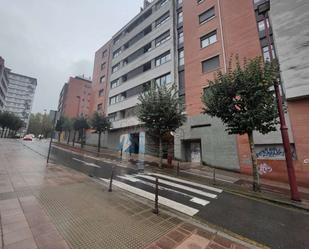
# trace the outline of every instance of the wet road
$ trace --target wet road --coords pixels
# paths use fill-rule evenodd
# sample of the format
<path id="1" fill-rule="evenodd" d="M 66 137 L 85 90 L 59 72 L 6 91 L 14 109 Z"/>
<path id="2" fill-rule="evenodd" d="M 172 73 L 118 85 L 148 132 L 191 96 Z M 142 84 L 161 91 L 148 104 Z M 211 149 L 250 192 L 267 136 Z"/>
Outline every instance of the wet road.
<path id="1" fill-rule="evenodd" d="M 203 221 L 204 220 L 208 222 L 237 234 L 273 248 L 285 248 L 289 249 L 298 248 L 305 249 L 309 248 L 309 214 L 301 211 L 277 206 L 272 204 L 224 192 L 218 192 L 211 190 L 206 190 L 200 186 L 196 186 L 189 183 L 180 182 L 175 178 L 160 177 L 160 180 L 166 182 L 160 184 L 160 197 L 167 200 L 166 205 L 178 211 L 187 210 L 189 215 L 191 211 L 193 217 Z M 80 171 L 86 174 L 96 176 L 94 177 L 109 179 L 113 167 L 116 176 L 115 183 L 129 191 L 139 193 L 137 190 L 142 190 L 141 196 L 150 193 L 154 193 L 154 174 L 142 175 L 136 175 L 137 170 L 117 166 L 118 162 L 103 162 L 95 160 L 89 157 L 85 157 L 54 148 L 52 151 L 52 158 L 57 162 Z M 48 144 L 41 141 L 26 144 L 34 150 L 38 150 L 42 155 L 45 149 L 47 155 Z M 209 198 L 213 195 L 217 196 L 214 198 Z"/>

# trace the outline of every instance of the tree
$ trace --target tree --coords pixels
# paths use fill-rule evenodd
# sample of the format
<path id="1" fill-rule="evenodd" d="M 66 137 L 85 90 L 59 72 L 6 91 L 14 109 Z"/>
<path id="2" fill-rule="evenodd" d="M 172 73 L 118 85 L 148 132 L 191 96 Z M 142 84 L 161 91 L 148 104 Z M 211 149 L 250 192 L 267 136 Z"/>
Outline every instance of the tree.
<path id="1" fill-rule="evenodd" d="M 150 89 L 141 94 L 138 99 L 140 103 L 138 105 L 138 117 L 141 122 L 143 122 L 146 129 L 150 135 L 159 139 L 159 154 L 160 162 L 159 166 L 162 167 L 162 159 L 163 155 L 162 140 L 163 136 L 178 128 L 185 122 L 186 118 L 183 113 L 183 109 L 175 86 L 170 87 L 164 86 L 157 87 L 159 86 L 154 85 L 150 87 Z"/>
<path id="2" fill-rule="evenodd" d="M 70 140 L 71 134 L 71 132 L 73 128 L 73 120 L 69 118 L 65 117 L 64 116 L 63 129 L 64 131 L 68 132 L 67 143 L 68 145 Z"/>
<path id="3" fill-rule="evenodd" d="M 63 125 L 64 125 L 65 120 L 63 116 L 61 116 L 57 122 L 55 128 L 55 129 L 58 133 L 58 142 L 60 143 L 61 134 L 64 129 Z"/>
<path id="4" fill-rule="evenodd" d="M 244 66 L 240 65 L 238 58 L 236 58 L 236 66 L 234 70 L 229 69 L 227 73 L 218 72 L 215 80 L 209 82 L 209 87 L 206 89 L 202 99 L 205 105 L 204 112 L 211 116 L 220 118 L 226 126 L 226 130 L 230 134 L 247 134 L 249 140 L 253 171 L 253 191 L 260 191 L 260 186 L 256 155 L 254 146 L 253 131 L 257 131 L 263 134 L 276 130 L 276 124 L 278 124 L 278 113 L 274 96 L 274 92 L 272 87 L 275 80 L 278 80 L 278 68 L 276 63 L 263 63 L 261 58 L 259 57 L 248 61 L 244 60 Z"/>
<path id="5" fill-rule="evenodd" d="M 91 122 L 92 128 L 96 130 L 96 133 L 98 133 L 98 152 L 100 152 L 101 142 L 101 134 L 106 132 L 106 131 L 110 129 L 111 125 L 111 123 L 108 118 L 103 114 L 101 114 L 97 112 L 95 112 L 92 117 Z"/>
<path id="6" fill-rule="evenodd" d="M 74 125 L 73 123 L 74 130 L 74 134 L 73 145 L 74 147 L 75 141 L 76 132 L 77 130 L 79 134 L 79 138 L 81 142 L 81 148 L 83 148 L 85 141 L 85 129 L 88 129 L 89 127 L 89 126 L 88 122 L 86 118 L 82 116 L 83 117 L 79 117 L 74 120 Z"/>
<path id="7" fill-rule="evenodd" d="M 22 120 L 19 117 L 12 113 L 8 112 L 0 112 L 0 125 L 2 129 L 1 137 L 11 137 L 16 134 L 16 133 L 24 124 Z"/>
<path id="8" fill-rule="evenodd" d="M 42 115 L 41 113 L 33 114 L 31 112 L 30 116 L 28 128 L 27 133 L 30 134 L 34 134 L 35 136 L 39 136 L 37 135 L 42 134 Z"/>
<path id="9" fill-rule="evenodd" d="M 45 112 L 42 116 L 41 123 L 42 130 L 41 130 L 45 138 L 47 138 L 49 133 L 52 137 L 52 132 L 53 126 L 52 122 L 49 117 Z"/>

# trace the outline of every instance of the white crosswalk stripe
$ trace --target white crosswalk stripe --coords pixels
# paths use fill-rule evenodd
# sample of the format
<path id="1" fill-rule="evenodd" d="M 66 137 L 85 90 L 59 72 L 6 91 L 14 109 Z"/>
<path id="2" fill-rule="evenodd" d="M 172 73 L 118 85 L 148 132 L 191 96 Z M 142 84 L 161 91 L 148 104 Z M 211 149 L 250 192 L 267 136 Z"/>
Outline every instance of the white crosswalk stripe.
<path id="1" fill-rule="evenodd" d="M 206 192 L 196 189 L 183 185 L 168 181 L 161 179 L 160 178 L 160 183 L 164 184 L 181 189 L 197 194 L 207 197 L 212 198 L 217 198 L 217 195 Z M 145 175 L 141 175 L 138 177 L 140 177 L 151 180 L 155 180 L 155 177 Z"/>
<path id="2" fill-rule="evenodd" d="M 199 212 L 199 210 L 182 204 L 169 199 L 161 196 L 158 199 L 159 204 L 172 208 L 182 213 L 192 216 Z M 152 193 L 143 190 L 124 183 L 116 180 L 113 180 L 113 184 L 118 187 L 125 190 L 143 197 L 150 200 L 154 201 L 155 195 Z M 110 181 L 107 179 L 102 178 L 100 179 L 106 182 Z"/>
<path id="3" fill-rule="evenodd" d="M 192 186 L 194 186 L 206 189 L 206 190 L 210 190 L 214 192 L 222 193 L 223 190 L 221 189 L 216 188 L 201 184 L 177 178 L 165 175 L 157 173 L 151 173 L 147 175 L 152 175 L 160 177 L 167 179 L 169 179 L 178 182 L 188 184 Z"/>
<path id="4" fill-rule="evenodd" d="M 210 203 L 209 202 L 209 201 L 184 193 L 183 192 L 172 189 L 166 188 L 167 187 L 158 186 L 159 190 L 166 190 L 183 195 L 184 196 L 191 198 L 190 201 L 196 203 L 200 205 L 205 206 Z M 149 182 L 133 177 L 130 175 L 126 175 L 124 176 L 118 176 L 119 178 L 133 182 L 140 182 L 146 185 L 150 186 L 154 188 L 155 186 L 155 184 Z"/>
<path id="5" fill-rule="evenodd" d="M 150 174 L 118 175 L 117 179 L 113 180 L 113 185 L 130 192 L 153 201 L 154 201 L 155 176 L 159 177 L 159 203 L 173 209 L 186 214 L 192 216 L 199 212 L 201 208 L 202 208 L 214 201 L 222 191 L 221 189 L 201 184 L 195 183 L 161 174 L 149 173 Z M 105 182 L 109 182 L 109 179 L 100 178 Z"/>

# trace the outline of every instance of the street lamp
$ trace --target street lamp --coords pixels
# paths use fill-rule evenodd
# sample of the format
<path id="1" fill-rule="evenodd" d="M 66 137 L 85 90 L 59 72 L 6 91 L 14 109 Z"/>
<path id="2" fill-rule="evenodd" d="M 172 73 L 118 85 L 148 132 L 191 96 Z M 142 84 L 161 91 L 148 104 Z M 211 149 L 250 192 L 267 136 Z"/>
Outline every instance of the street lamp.
<path id="1" fill-rule="evenodd" d="M 291 194 L 291 199 L 295 201 L 301 201 L 297 186 L 294 168 L 293 164 L 292 155 L 290 144 L 286 122 L 283 109 L 283 103 L 279 88 L 279 80 L 274 80 L 274 88 L 276 96 L 278 112 L 279 113 L 280 125 L 281 134 L 284 148 L 288 175 Z M 273 57 L 271 41 L 269 29 L 269 25 L 266 18 L 266 14 L 270 9 L 270 1 L 268 0 L 258 6 L 258 14 L 262 15 L 264 23 L 265 29 L 265 33 L 267 41 L 268 48 L 270 61 L 272 61 Z"/>

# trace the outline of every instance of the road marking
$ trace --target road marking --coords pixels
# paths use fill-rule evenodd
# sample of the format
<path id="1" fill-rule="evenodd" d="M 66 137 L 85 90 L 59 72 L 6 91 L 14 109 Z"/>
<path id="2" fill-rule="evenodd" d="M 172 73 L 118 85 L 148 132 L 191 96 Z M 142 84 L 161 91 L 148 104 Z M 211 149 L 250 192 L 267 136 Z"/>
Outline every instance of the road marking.
<path id="1" fill-rule="evenodd" d="M 196 209 L 171 200 L 161 196 L 159 196 L 158 200 L 159 204 L 169 207 L 187 215 L 192 216 L 193 216 L 200 211 Z M 148 199 L 152 201 L 154 201 L 155 197 L 155 195 L 146 191 L 140 189 L 121 182 L 116 180 L 113 180 L 113 184 L 118 187 L 125 190 Z M 108 183 L 110 179 L 100 178 L 103 181 Z"/>
<path id="2" fill-rule="evenodd" d="M 203 206 L 207 206 L 205 205 L 209 204 L 209 201 L 204 200 L 196 197 L 192 197 L 194 198 L 190 199 L 190 201 L 201 205 Z"/>
<path id="3" fill-rule="evenodd" d="M 158 186 L 159 190 L 163 190 L 172 192 L 183 195 L 184 196 L 191 198 L 190 201 L 196 203 L 200 205 L 205 206 L 210 203 L 209 201 L 201 199 L 202 198 L 195 197 L 189 194 L 185 193 L 172 189 L 161 186 Z M 154 188 L 155 186 L 155 184 L 139 179 L 138 179 L 134 177 L 139 175 L 133 175 L 133 178 L 132 175 L 126 175 L 124 176 L 116 176 L 119 178 L 130 181 L 131 182 L 140 182 L 144 184 Z"/>
<path id="4" fill-rule="evenodd" d="M 198 187 L 213 191 L 215 192 L 222 193 L 223 191 L 224 190 L 212 187 L 197 183 L 173 177 L 168 176 L 163 174 L 155 173 L 148 173 L 148 175 L 153 175 L 161 177 L 175 181 L 182 183 L 189 184 L 189 185 Z"/>
<path id="5" fill-rule="evenodd" d="M 198 194 L 206 197 L 213 198 L 217 198 L 217 195 L 202 191 L 202 190 L 195 189 L 187 186 L 176 183 L 161 179 L 159 179 L 159 183 L 161 183 L 174 187 L 188 191 L 192 193 Z M 140 177 L 151 180 L 155 180 L 155 177 L 144 175 L 139 175 L 139 177 Z"/>
<path id="6" fill-rule="evenodd" d="M 89 163 L 85 161 L 75 158 L 72 158 L 73 160 L 81 162 L 88 166 L 99 168 L 102 168 L 100 166 L 93 163 Z"/>

